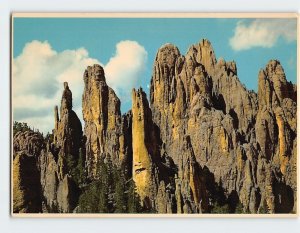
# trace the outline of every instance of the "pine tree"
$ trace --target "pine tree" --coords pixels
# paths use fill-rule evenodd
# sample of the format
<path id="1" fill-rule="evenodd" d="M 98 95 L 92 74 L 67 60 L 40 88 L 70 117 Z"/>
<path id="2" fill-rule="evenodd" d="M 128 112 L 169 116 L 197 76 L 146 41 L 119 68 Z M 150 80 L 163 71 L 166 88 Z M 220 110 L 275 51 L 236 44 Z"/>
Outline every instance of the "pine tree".
<path id="1" fill-rule="evenodd" d="M 243 208 L 244 210 L 242 203 L 239 201 L 235 209 L 235 213 L 238 214 L 243 214 L 244 212 Z"/>
<path id="2" fill-rule="evenodd" d="M 103 183 L 101 188 L 97 191 L 99 191 L 101 192 L 98 192 L 99 198 L 98 207 L 98 211 L 96 212 L 103 213 L 107 213 L 109 212 L 108 197 L 108 191 L 107 184 Z"/>
<path id="3" fill-rule="evenodd" d="M 126 203 L 125 184 L 125 180 L 123 171 L 116 168 L 114 170 L 115 194 L 114 193 L 115 208 L 115 213 L 125 213 L 126 211 L 127 201 Z"/>
<path id="4" fill-rule="evenodd" d="M 84 213 L 107 213 L 109 212 L 108 195 L 109 191 L 108 190 L 108 171 L 107 166 L 104 162 L 102 158 L 98 162 L 98 170 L 97 168 L 99 180 L 96 180 L 90 183 L 85 189 L 85 190 L 79 199 L 79 212 Z"/>
<path id="5" fill-rule="evenodd" d="M 130 180 L 128 183 L 127 202 L 127 209 L 128 213 L 139 213 L 141 210 L 140 199 L 136 192 L 136 188 L 135 184 L 133 180 Z"/>
<path id="6" fill-rule="evenodd" d="M 100 199 L 98 207 L 99 207 L 99 212 L 104 213 L 108 213 L 110 208 L 109 207 L 109 176 L 110 178 L 109 169 L 106 163 L 105 165 L 103 158 L 102 160 L 101 158 L 100 163 L 99 170 L 100 174 L 99 174 L 101 185 L 101 189 L 99 189 L 99 195 Z"/>
<path id="7" fill-rule="evenodd" d="M 100 199 L 99 192 L 97 191 L 101 190 L 101 183 L 98 181 L 93 181 L 95 182 L 91 183 L 80 197 L 79 200 L 79 212 L 82 213 L 98 213 L 99 211 L 99 205 Z"/>
<path id="8" fill-rule="evenodd" d="M 73 172 L 72 170 L 72 175 L 76 184 L 79 186 L 86 182 L 85 162 L 85 159 L 81 149 L 79 151 L 79 156 L 76 167 Z"/>

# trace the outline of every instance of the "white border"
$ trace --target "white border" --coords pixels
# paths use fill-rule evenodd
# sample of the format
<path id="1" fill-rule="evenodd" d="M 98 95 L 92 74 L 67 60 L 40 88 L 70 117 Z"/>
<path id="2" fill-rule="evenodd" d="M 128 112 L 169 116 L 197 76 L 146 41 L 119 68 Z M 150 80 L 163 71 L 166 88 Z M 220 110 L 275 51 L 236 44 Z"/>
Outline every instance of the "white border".
<path id="1" fill-rule="evenodd" d="M 11 38 L 11 54 L 13 54 L 13 35 L 14 25 L 13 23 L 15 18 L 24 18 L 28 17 L 39 18 L 92 18 L 292 18 L 297 19 L 297 24 L 299 27 L 299 15 L 296 13 L 12 13 Z M 57 213 L 53 214 L 47 213 L 40 214 L 18 213 L 13 213 L 13 160 L 13 156 L 11 152 L 11 215 L 14 217 L 43 217 L 56 218 L 54 217 L 83 218 L 87 217 L 112 218 L 118 217 L 127 218 L 131 217 L 146 218 L 163 218 L 167 217 L 172 218 L 215 218 L 219 217 L 230 218 L 234 217 L 239 218 L 246 218 L 244 217 L 253 218 L 291 218 L 299 217 L 299 201 L 297 201 L 297 212 L 294 214 L 130 214 L 132 213 L 124 214 L 114 214 L 110 213 L 100 214 L 91 213 L 81 214 L 65 214 Z M 12 61 L 13 57 L 11 55 L 11 73 L 13 73 Z M 13 80 L 11 77 L 11 93 L 13 90 Z M 13 107 L 13 99 L 11 94 L 11 102 Z M 299 45 L 298 36 L 297 32 L 297 45 Z M 11 142 L 11 151 L 13 151 L 13 146 Z M 297 181 L 299 172 L 297 168 Z M 13 122 L 12 113 L 11 115 L 11 122 Z M 297 60 L 299 54 L 297 49 Z M 12 129 L 11 127 L 11 139 L 12 137 Z M 297 195 L 298 197 L 298 190 Z"/>
<path id="2" fill-rule="evenodd" d="M 62 232 L 67 233 L 72 232 L 109 232 L 152 233 L 157 232 L 174 233 L 207 231 L 211 233 L 222 232 L 238 233 L 269 232 L 275 233 L 292 232 L 299 232 L 300 226 L 300 219 L 238 219 L 234 218 L 228 219 L 188 219 L 184 218 L 180 219 L 171 219 L 167 218 L 161 219 L 154 218 L 150 219 L 106 219 L 93 218 L 85 219 L 61 219 L 51 218 L 36 219 L 10 218 L 10 196 L 9 191 L 10 177 L 10 164 L 9 151 L 10 147 L 9 138 L 9 105 L 10 35 L 10 16 L 11 12 L 43 12 L 47 11 L 58 12 L 78 12 L 83 11 L 88 12 L 92 11 L 105 12 L 159 12 L 163 11 L 168 12 L 247 12 L 300 12 L 300 4 L 299 0 L 287 0 L 283 1 L 269 0 L 253 0 L 249 1 L 237 0 L 148 0 L 112 0 L 108 1 L 92 0 L 0 0 L 0 78 L 1 82 L 0 87 L 0 146 L 1 150 L 0 157 L 0 231 L 4 233 L 8 232 L 10 233 L 19 232 L 26 233 L 41 232 L 45 233 Z"/>

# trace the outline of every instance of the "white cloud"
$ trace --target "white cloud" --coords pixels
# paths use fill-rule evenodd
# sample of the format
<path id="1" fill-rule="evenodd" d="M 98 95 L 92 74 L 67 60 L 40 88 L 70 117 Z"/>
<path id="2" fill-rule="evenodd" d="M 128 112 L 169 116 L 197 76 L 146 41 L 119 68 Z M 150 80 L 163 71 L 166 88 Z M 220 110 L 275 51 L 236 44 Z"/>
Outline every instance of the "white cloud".
<path id="1" fill-rule="evenodd" d="M 63 87 L 63 82 L 68 82 L 73 94 L 73 104 L 78 116 L 82 118 L 81 111 L 78 111 L 78 107 L 81 106 L 81 98 L 83 90 L 83 72 L 86 67 L 95 63 L 100 63 L 95 59 L 91 59 L 88 55 L 88 53 L 83 47 L 76 50 L 67 50 L 60 52 L 55 51 L 48 42 L 33 41 L 26 44 L 21 54 L 13 60 L 13 101 L 14 119 L 26 122 L 43 132 L 51 131 L 54 125 L 53 112 L 54 106 L 60 104 Z"/>
<path id="2" fill-rule="evenodd" d="M 116 46 L 116 51 L 115 55 L 111 58 L 104 68 L 108 85 L 114 89 L 121 100 L 122 104 L 131 100 L 131 90 L 139 84 L 139 80 L 142 80 L 142 75 L 146 68 L 147 53 L 143 46 L 134 41 L 127 41 L 120 41 Z"/>
<path id="3" fill-rule="evenodd" d="M 54 106 L 60 104 L 63 87 L 63 82 L 67 81 L 73 94 L 73 108 L 82 122 L 82 113 L 81 109 L 83 88 L 83 73 L 88 65 L 99 64 L 103 65 L 96 59 L 90 58 L 87 50 L 83 48 L 72 50 L 65 50 L 61 52 L 55 51 L 48 42 L 33 41 L 25 45 L 21 54 L 13 60 L 13 106 L 14 120 L 23 121 L 43 132 L 47 132 L 52 130 L 54 125 L 53 110 Z M 122 41 L 116 45 L 116 53 L 104 67 L 105 70 L 107 83 L 119 93 L 121 101 L 125 101 L 128 97 L 126 96 L 137 83 L 144 69 L 147 55 L 145 49 L 136 42 L 130 41 Z"/>
<path id="4" fill-rule="evenodd" d="M 247 23 L 244 21 L 239 21 L 235 29 L 234 36 L 230 38 L 229 42 L 232 48 L 237 51 L 241 50 L 245 50 L 249 49 L 253 47 L 259 47 L 270 48 L 274 46 L 279 38 L 282 37 L 286 42 L 290 42 L 296 40 L 296 35 L 297 29 L 296 20 L 292 19 L 257 19 Z"/>

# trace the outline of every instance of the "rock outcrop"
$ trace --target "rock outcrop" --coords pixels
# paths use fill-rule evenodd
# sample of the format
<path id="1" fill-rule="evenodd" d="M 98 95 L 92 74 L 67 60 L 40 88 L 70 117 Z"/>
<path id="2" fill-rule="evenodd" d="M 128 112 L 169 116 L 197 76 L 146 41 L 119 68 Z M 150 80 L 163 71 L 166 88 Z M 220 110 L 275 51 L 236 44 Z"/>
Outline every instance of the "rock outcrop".
<path id="1" fill-rule="evenodd" d="M 69 88 L 68 83 L 64 82 L 64 90 L 62 96 L 60 109 L 60 113 L 58 116 L 58 108 L 56 105 L 54 110 L 55 118 L 55 127 L 53 131 L 54 140 L 53 141 L 55 147 L 59 150 L 58 155 L 58 163 L 59 167 L 58 174 L 60 179 L 63 179 L 66 174 L 73 168 L 74 168 L 74 164 L 70 164 L 77 161 L 79 157 L 79 151 L 81 146 L 82 136 L 82 128 L 81 123 L 75 112 L 72 109 L 72 93 Z"/>
<path id="2" fill-rule="evenodd" d="M 40 177 L 39 165 L 38 161 L 40 153 L 45 147 L 43 136 L 39 133 L 31 130 L 29 130 L 22 132 L 18 132 L 14 135 L 13 142 L 13 178 L 12 176 L 13 184 L 13 213 L 35 213 L 42 212 L 42 199 L 41 195 L 42 191 L 39 177 Z"/>
<path id="3" fill-rule="evenodd" d="M 46 206 L 47 212 L 54 212 L 58 211 L 57 193 L 57 189 L 59 184 L 58 171 L 57 159 L 51 151 L 43 151 L 40 156 L 40 180 L 43 194 L 44 204 Z"/>
<path id="4" fill-rule="evenodd" d="M 74 171 L 77 166 L 83 142 L 82 128 L 81 123 L 75 112 L 72 109 L 72 93 L 67 83 L 65 82 L 61 101 L 60 114 L 58 114 L 58 107 L 55 105 L 54 112 L 54 119 L 53 142 L 47 142 L 47 149 L 41 152 L 40 159 L 41 182 L 45 203 L 49 212 L 57 212 L 68 213 L 73 211 L 76 206 L 79 194 L 74 178 Z"/>
<path id="5" fill-rule="evenodd" d="M 87 139 L 86 142 L 86 154 L 88 173 L 90 177 L 97 177 L 97 164 L 100 158 L 105 158 L 109 155 L 114 163 L 122 163 L 122 159 L 124 159 L 124 139 L 122 129 L 122 121 L 120 109 L 120 101 L 114 91 L 106 83 L 104 71 L 100 65 L 94 65 L 87 68 L 84 73 L 84 91 L 82 99 L 82 110 L 85 123 L 84 133 Z"/>
<path id="6" fill-rule="evenodd" d="M 13 213 L 37 213 L 42 212 L 41 186 L 39 178 L 39 172 L 36 164 L 36 160 L 34 156 L 25 153 L 24 151 L 18 152 L 14 151 L 13 172 Z"/>
<path id="7" fill-rule="evenodd" d="M 32 156 L 37 157 L 39 156 L 43 148 L 45 148 L 45 144 L 43 136 L 40 133 L 29 130 L 28 131 L 22 132 L 18 132 L 14 135 L 13 142 L 13 148 L 14 152 L 20 151 L 24 151 L 27 154 Z"/>
<path id="8" fill-rule="evenodd" d="M 147 98 L 145 92 L 141 89 L 137 90 L 133 89 L 132 94 L 132 148 L 133 152 L 132 177 L 137 189 L 137 193 L 140 197 L 143 205 L 144 205 L 148 208 L 153 207 L 152 201 L 154 201 L 156 192 L 155 187 L 155 176 L 156 166 L 155 162 L 160 159 L 159 149 L 154 127 L 152 120 L 152 115 Z"/>
<path id="9" fill-rule="evenodd" d="M 214 177 L 214 181 L 224 189 L 225 198 L 229 198 L 232 193 L 236 193 L 245 210 L 255 214 L 261 209 L 262 203 L 267 203 L 269 212 L 276 212 L 274 187 L 278 181 L 282 186 L 289 185 L 284 189 L 293 190 L 285 199 L 286 206 L 295 206 L 295 181 L 286 181 L 284 177 L 296 177 L 294 172 L 296 164 L 292 155 L 296 154 L 295 146 L 296 142 L 296 88 L 291 83 L 287 82 L 282 68 L 278 61 L 270 61 L 265 70 L 260 72 L 258 94 L 247 90 L 239 81 L 235 62 L 227 62 L 222 59 L 216 60 L 214 52 L 209 41 L 203 40 L 198 44 L 191 46 L 186 55 L 182 56 L 177 48 L 173 45 L 167 44 L 159 49 L 156 58 L 151 81 L 150 96 L 151 108 L 153 112 L 153 121 L 158 125 L 166 153 L 173 158 L 179 169 L 179 180 L 183 180 L 185 169 L 183 164 L 189 159 L 189 153 L 184 152 L 186 136 L 190 138 L 190 148 L 193 152 L 197 166 L 206 167 Z M 200 202 L 195 194 L 185 199 L 191 203 Z M 186 211 L 195 212 L 195 208 L 185 207 Z M 193 182 L 189 186 L 193 193 Z M 201 187 L 200 183 L 194 187 Z M 286 176 L 287 166 L 289 171 Z M 206 183 L 205 178 L 201 183 Z"/>
<path id="10" fill-rule="evenodd" d="M 262 192 L 262 200 L 266 202 L 268 209 L 272 212 L 286 212 L 296 208 L 296 168 L 296 116 L 296 89 L 292 83 L 287 82 L 284 71 L 279 61 L 275 60 L 271 60 L 267 65 L 265 69 L 259 72 L 258 89 L 258 100 L 259 106 L 255 128 L 257 142 L 260 148 L 259 157 L 268 166 L 267 176 L 262 172 L 257 173 L 258 179 L 260 179 L 259 185 Z"/>

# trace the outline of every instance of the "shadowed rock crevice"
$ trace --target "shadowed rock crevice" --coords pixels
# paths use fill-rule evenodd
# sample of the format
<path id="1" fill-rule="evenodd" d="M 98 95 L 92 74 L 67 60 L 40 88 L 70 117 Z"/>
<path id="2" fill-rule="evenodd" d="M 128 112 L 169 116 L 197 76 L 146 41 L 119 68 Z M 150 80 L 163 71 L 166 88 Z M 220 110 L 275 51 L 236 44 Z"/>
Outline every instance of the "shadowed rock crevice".
<path id="1" fill-rule="evenodd" d="M 42 200 L 41 198 L 42 190 L 39 178 L 40 177 L 40 173 L 37 166 L 35 156 L 27 154 L 24 150 L 23 152 L 17 152 L 14 159 L 13 166 L 13 194 L 14 192 L 13 201 L 13 213 L 37 213 L 42 212 Z"/>

